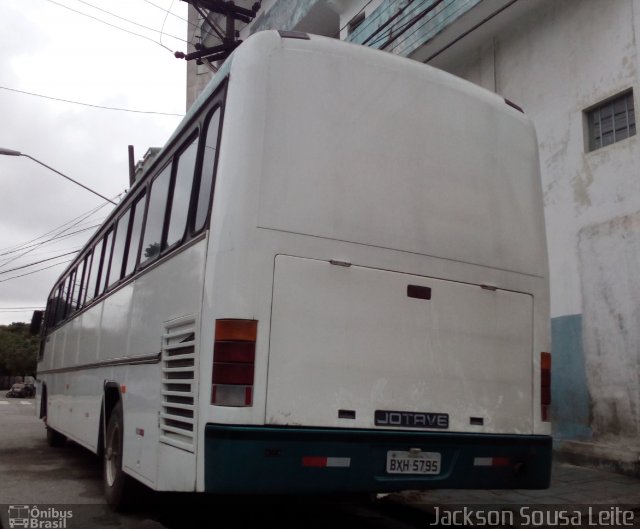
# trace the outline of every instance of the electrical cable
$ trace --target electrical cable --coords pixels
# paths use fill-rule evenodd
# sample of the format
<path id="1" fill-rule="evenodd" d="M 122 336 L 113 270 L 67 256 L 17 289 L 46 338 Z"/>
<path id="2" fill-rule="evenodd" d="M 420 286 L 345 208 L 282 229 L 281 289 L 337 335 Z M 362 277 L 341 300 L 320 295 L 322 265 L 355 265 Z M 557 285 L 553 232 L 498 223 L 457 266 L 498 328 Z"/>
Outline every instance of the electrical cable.
<path id="1" fill-rule="evenodd" d="M 425 14 L 431 10 L 436 4 L 441 2 L 443 0 L 435 0 L 435 2 L 429 5 L 425 10 L 420 13 L 418 13 L 422 5 L 420 4 L 415 5 L 414 8 L 402 14 L 395 26 L 390 27 L 382 34 L 378 35 L 376 39 L 369 43 L 369 46 L 374 46 L 386 39 L 394 38 L 394 40 L 415 22 L 415 18 L 421 14 Z M 386 43 L 379 47 L 379 49 L 383 49 Z"/>
<path id="2" fill-rule="evenodd" d="M 3 86 L 0 86 L 1 89 L 22 94 L 66 103 L 75 104 L 98 109 L 136 113 L 183 117 L 184 114 L 137 110 L 105 106 L 81 102 L 40 94 Z"/>
<path id="3" fill-rule="evenodd" d="M 167 12 L 172 16 L 177 18 L 196 28 L 199 27 L 195 24 L 187 19 L 180 16 L 148 0 L 141 0 L 153 6 L 162 11 Z"/>
<path id="4" fill-rule="evenodd" d="M 351 17 L 349 21 L 348 21 L 339 29 L 337 34 L 333 38 L 338 38 L 341 32 L 349 25 L 350 21 L 357 17 L 360 13 L 364 11 L 367 6 L 372 3 L 373 0 L 369 0 L 360 10 Z"/>
<path id="5" fill-rule="evenodd" d="M 11 278 L 0 279 L 0 283 L 6 282 L 11 280 L 30 275 L 64 264 L 67 264 L 73 261 L 71 258 L 70 260 L 59 262 L 42 268 L 25 273 L 10 277 Z"/>
<path id="6" fill-rule="evenodd" d="M 170 11 L 173 6 L 175 0 L 172 0 L 171 4 L 165 15 L 161 28 L 160 32 L 160 36 L 159 39 L 161 45 L 162 43 L 162 39 L 164 32 L 164 28 Z M 188 44 L 190 43 L 186 40 L 182 39 L 179 39 Z M 166 35 L 170 36 L 172 35 L 168 34 Z"/>
<path id="7" fill-rule="evenodd" d="M 422 12 L 414 17 L 406 23 L 400 28 L 397 29 L 395 33 L 388 38 L 382 45 L 380 45 L 379 49 L 383 50 L 390 44 L 395 41 L 401 36 L 412 26 L 418 22 L 428 14 L 432 12 L 437 6 L 441 4 L 444 0 L 436 0 Z"/>
<path id="8" fill-rule="evenodd" d="M 161 38 L 163 32 L 148 26 L 139 23 L 121 16 L 109 11 L 94 5 L 84 0 L 76 0 L 76 1 L 121 20 L 139 27 L 161 34 Z M 166 33 L 165 35 L 169 37 L 173 38 L 182 42 L 188 43 L 188 41 L 180 37 Z M 168 16 L 168 13 L 165 17 L 165 23 Z"/>
<path id="9" fill-rule="evenodd" d="M 80 219 L 80 221 L 87 219 L 93 214 L 98 212 L 102 208 L 106 207 L 106 203 L 104 203 L 69 220 L 39 236 L 19 244 L 1 248 L 0 251 L 22 249 L 31 243 L 50 235 L 55 232 Z M 120 197 L 122 193 L 112 197 L 114 200 Z"/>
<path id="10" fill-rule="evenodd" d="M 45 262 L 50 261 L 62 257 L 78 253 L 78 251 L 74 251 L 72 252 L 68 252 L 52 257 L 36 261 L 28 264 L 15 267 L 11 269 L 0 271 L 0 275 L 8 273 L 26 268 Z"/>
<path id="11" fill-rule="evenodd" d="M 73 236 L 74 235 L 99 227 L 102 224 L 94 224 L 92 225 L 73 232 L 66 234 L 53 237 L 43 244 L 44 244 Z M 38 246 L 39 243 L 34 243 L 21 248 L 12 250 L 4 253 L 0 253 L 0 257 L 6 255 L 7 255 L 21 251 L 21 250 L 29 248 L 33 246 Z"/>
<path id="12" fill-rule="evenodd" d="M 41 246 L 50 242 L 52 238 L 42 241 L 33 247 L 25 251 L 19 255 L 15 256 L 10 259 L 5 261 L 1 266 L 5 266 L 8 264 L 17 260 Z M 87 213 L 83 218 L 79 218 L 76 222 L 71 223 L 70 225 L 63 229 L 62 229 L 55 234 L 54 237 L 62 234 L 81 223 L 84 220 L 92 215 L 94 213 Z"/>
<path id="13" fill-rule="evenodd" d="M 77 10 L 53 0 L 46 0 L 49 2 L 76 13 L 92 19 L 119 30 L 138 37 L 142 38 L 160 46 L 167 50 L 173 54 L 175 50 L 172 50 L 166 46 L 151 38 L 147 36 L 139 34 L 116 25 L 108 22 L 99 18 Z"/>
<path id="14" fill-rule="evenodd" d="M 428 24 L 433 21 L 436 15 L 427 19 L 412 32 L 403 40 L 403 44 L 409 47 L 419 39 L 421 30 Z M 464 6 L 460 6 L 458 10 L 453 12 L 448 16 L 455 18 L 458 13 L 462 13 L 465 11 Z M 392 52 L 402 44 L 397 42 L 392 48 L 387 51 Z M 411 37 L 418 34 L 418 38 L 410 42 Z M 454 4 L 454 2 L 451 2 L 447 5 L 450 6 Z"/>
<path id="15" fill-rule="evenodd" d="M 0 313 L 14 313 L 27 312 L 31 312 L 35 310 L 44 310 L 44 307 L 35 307 L 33 308 L 24 308 L 6 309 L 0 308 Z"/>
<path id="16" fill-rule="evenodd" d="M 382 31 L 392 23 L 397 17 L 401 16 L 404 11 L 415 1 L 413 0 L 409 0 L 406 5 L 398 9 L 398 11 L 382 24 L 360 44 L 367 45 L 376 35 Z"/>

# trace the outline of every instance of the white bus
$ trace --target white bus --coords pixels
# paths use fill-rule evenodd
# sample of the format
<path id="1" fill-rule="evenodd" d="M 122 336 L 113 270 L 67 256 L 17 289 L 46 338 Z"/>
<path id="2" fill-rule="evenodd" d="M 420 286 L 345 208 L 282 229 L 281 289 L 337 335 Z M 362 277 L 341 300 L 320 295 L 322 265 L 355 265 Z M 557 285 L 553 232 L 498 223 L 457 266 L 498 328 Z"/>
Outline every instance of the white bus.
<path id="1" fill-rule="evenodd" d="M 106 497 L 115 507 L 125 501 L 132 478 L 155 490 L 242 494 L 281 493 L 370 492 L 438 488 L 547 488 L 550 474 L 548 271 L 537 143 L 532 122 L 514 105 L 492 93 L 423 64 L 364 47 L 300 33 L 268 31 L 251 36 L 225 63 L 156 159 L 55 284 L 49 299 L 38 368 L 40 407 L 51 445 L 68 438 L 104 456 Z"/>

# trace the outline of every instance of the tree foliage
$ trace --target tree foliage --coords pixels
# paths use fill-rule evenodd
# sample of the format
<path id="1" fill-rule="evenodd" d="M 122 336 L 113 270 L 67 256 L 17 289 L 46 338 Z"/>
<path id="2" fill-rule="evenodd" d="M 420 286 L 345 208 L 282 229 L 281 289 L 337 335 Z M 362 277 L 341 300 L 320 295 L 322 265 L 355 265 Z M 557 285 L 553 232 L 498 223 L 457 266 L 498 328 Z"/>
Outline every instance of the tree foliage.
<path id="1" fill-rule="evenodd" d="M 13 323 L 9 325 L 0 325 L 0 375 L 34 375 L 36 370 L 37 357 L 39 345 L 39 338 L 30 334 L 28 323 Z"/>

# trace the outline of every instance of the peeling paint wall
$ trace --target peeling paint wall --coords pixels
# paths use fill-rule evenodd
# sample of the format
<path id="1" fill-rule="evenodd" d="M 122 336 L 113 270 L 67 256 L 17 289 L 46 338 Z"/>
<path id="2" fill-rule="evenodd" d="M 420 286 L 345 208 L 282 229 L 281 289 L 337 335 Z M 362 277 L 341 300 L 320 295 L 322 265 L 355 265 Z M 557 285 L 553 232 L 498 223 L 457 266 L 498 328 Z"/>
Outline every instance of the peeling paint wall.
<path id="1" fill-rule="evenodd" d="M 439 66 L 503 95 L 523 107 L 536 126 L 539 142 L 550 260 L 553 360 L 553 399 L 554 433 L 558 438 L 581 439 L 592 437 L 592 442 L 624 445 L 640 428 L 638 365 L 640 361 L 640 305 L 638 264 L 640 260 L 640 179 L 636 170 L 640 161 L 638 135 L 593 152 L 586 152 L 585 109 L 633 86 L 635 101 L 639 101 L 637 39 L 639 27 L 640 3 L 636 0 L 605 2 L 598 0 L 541 0 L 526 15 L 500 25 L 484 39 L 449 63 L 441 61 Z"/>
<path id="2" fill-rule="evenodd" d="M 553 408 L 555 436 L 567 439 L 586 439 L 628 446 L 623 439 L 637 436 L 640 425 L 640 401 L 638 371 L 640 361 L 639 288 L 637 265 L 640 260 L 640 179 L 636 169 L 640 164 L 638 135 L 593 152 L 586 152 L 585 109 L 632 87 L 637 107 L 639 94 L 637 42 L 640 37 L 640 0 L 521 0 L 512 4 L 505 0 L 446 0 L 408 28 L 406 24 L 427 10 L 435 0 L 276 0 L 266 0 L 257 21 L 242 32 L 242 39 L 258 29 L 303 29 L 328 35 L 338 21 L 341 38 L 381 48 L 391 36 L 397 36 L 385 50 L 411 57 L 436 57 L 431 63 L 498 93 L 522 106 L 536 125 L 539 141 L 550 264 L 553 355 Z M 347 36 L 347 22 L 363 8 L 366 13 L 365 21 Z M 382 27 L 400 11 L 395 23 Z"/>
<path id="3" fill-rule="evenodd" d="M 592 427 L 594 434 L 605 439 L 610 437 L 636 439 L 640 429 L 640 375 L 638 370 L 640 357 L 640 275 L 637 270 L 640 260 L 640 212 L 581 229 L 579 236 L 579 253 L 583 295 L 583 318 L 585 358 L 592 401 Z"/>

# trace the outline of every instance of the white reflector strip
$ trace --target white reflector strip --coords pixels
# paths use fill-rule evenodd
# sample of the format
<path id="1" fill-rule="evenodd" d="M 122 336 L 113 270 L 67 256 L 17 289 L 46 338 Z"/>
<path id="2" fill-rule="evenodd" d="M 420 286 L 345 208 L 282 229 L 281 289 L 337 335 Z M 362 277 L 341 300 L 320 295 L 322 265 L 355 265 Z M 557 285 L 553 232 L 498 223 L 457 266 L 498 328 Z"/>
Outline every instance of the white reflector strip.
<path id="1" fill-rule="evenodd" d="M 493 458 L 489 457 L 478 457 L 474 458 L 474 466 L 493 466 Z"/>
<path id="2" fill-rule="evenodd" d="M 327 457 L 327 462 L 326 466 L 329 467 L 350 467 L 350 458 Z"/>

